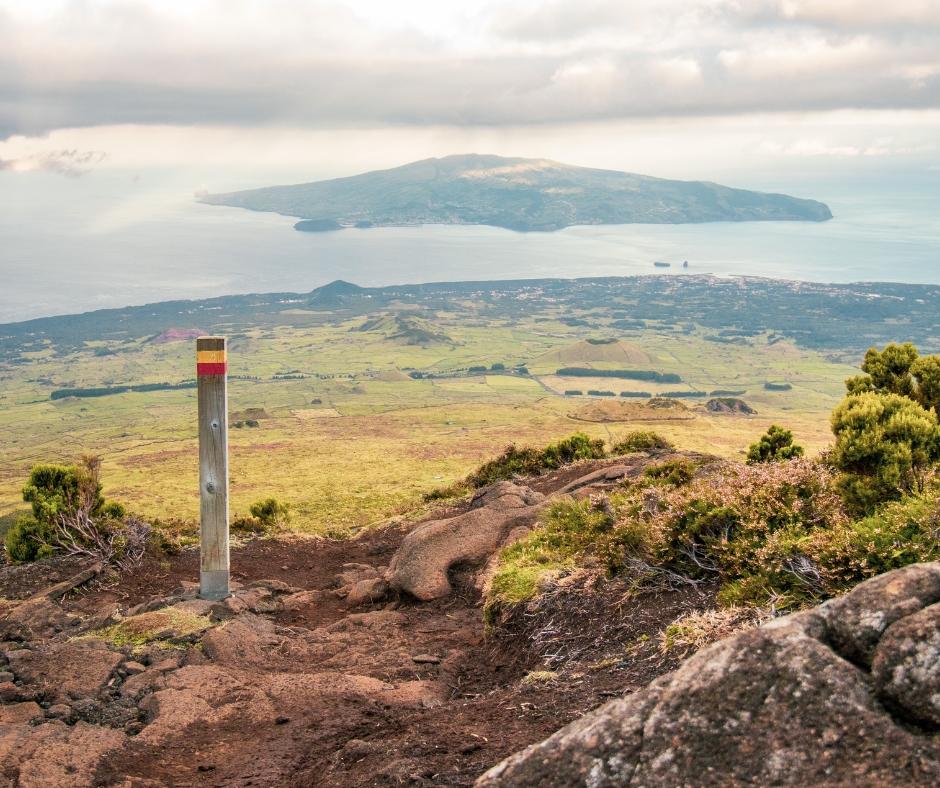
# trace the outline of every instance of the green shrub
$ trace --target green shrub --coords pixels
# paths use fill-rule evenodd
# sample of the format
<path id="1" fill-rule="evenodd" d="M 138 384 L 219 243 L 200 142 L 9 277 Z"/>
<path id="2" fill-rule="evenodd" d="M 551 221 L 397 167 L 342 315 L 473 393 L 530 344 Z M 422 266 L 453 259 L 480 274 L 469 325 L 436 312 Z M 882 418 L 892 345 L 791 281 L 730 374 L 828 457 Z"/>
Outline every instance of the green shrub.
<path id="1" fill-rule="evenodd" d="M 183 546 L 181 539 L 172 533 L 161 528 L 153 527 L 148 538 L 148 549 L 153 553 L 173 556 L 181 554 Z"/>
<path id="2" fill-rule="evenodd" d="M 611 450 L 612 455 L 620 455 L 650 450 L 676 450 L 671 443 L 654 431 L 645 431 L 641 430 L 630 432 L 615 441 Z"/>
<path id="3" fill-rule="evenodd" d="M 747 464 L 778 461 L 787 461 L 804 455 L 804 448 L 794 443 L 792 432 L 775 425 L 771 425 L 767 432 L 756 442 L 750 446 L 747 455 Z"/>
<path id="4" fill-rule="evenodd" d="M 290 521 L 289 504 L 278 501 L 276 498 L 270 497 L 266 499 L 257 501 L 249 506 L 249 513 L 265 527 L 273 527 L 283 528 Z"/>
<path id="5" fill-rule="evenodd" d="M 858 394 L 849 394 L 831 413 L 831 426 L 836 438 L 829 460 L 842 474 L 839 487 L 851 511 L 858 515 L 873 514 L 878 505 L 887 501 L 900 499 L 904 494 L 922 493 L 928 468 L 940 458 L 940 433 L 935 412 L 926 410 L 910 398 L 894 393 L 885 394 L 870 391 Z"/>
<path id="6" fill-rule="evenodd" d="M 467 494 L 471 488 L 469 484 L 466 480 L 460 480 L 446 487 L 437 488 L 429 492 L 422 495 L 423 501 L 427 503 L 440 500 L 445 500 L 459 498 Z"/>
<path id="7" fill-rule="evenodd" d="M 586 434 L 580 431 L 555 443 L 546 445 L 542 450 L 531 447 L 508 446 L 500 456 L 483 464 L 467 478 L 467 483 L 475 487 L 482 487 L 500 480 L 511 479 L 518 476 L 534 476 L 545 470 L 553 470 L 572 462 L 584 459 L 600 459 L 606 456 L 603 439 L 592 439 Z"/>
<path id="8" fill-rule="evenodd" d="M 83 457 L 83 465 L 72 465 L 38 464 L 33 467 L 27 482 L 23 489 L 23 499 L 31 504 L 34 516 L 38 521 L 49 524 L 53 523 L 57 515 L 74 513 L 81 504 L 88 505 L 90 517 L 101 513 L 104 502 L 101 492 L 101 485 L 96 476 L 99 466 L 97 458 Z"/>
<path id="9" fill-rule="evenodd" d="M 127 516 L 126 508 L 120 503 L 115 501 L 110 501 L 103 504 L 101 510 L 101 514 L 111 519 L 120 520 Z"/>
<path id="10" fill-rule="evenodd" d="M 19 563 L 35 561 L 40 558 L 52 557 L 53 551 L 50 545 L 54 535 L 53 529 L 50 523 L 40 521 L 28 515 L 24 515 L 17 519 L 7 532 L 5 542 L 6 554 L 11 562 Z"/>
<path id="11" fill-rule="evenodd" d="M 482 487 L 500 480 L 509 479 L 519 476 L 529 476 L 539 474 L 543 468 L 541 451 L 532 447 L 518 447 L 511 443 L 499 457 L 484 463 L 467 478 L 474 487 Z"/>
<path id="12" fill-rule="evenodd" d="M 0 515 L 0 541 L 4 541 L 7 533 L 17 520 L 21 518 L 27 512 L 22 509 L 15 509 L 5 513 L 5 514 Z"/>
<path id="13" fill-rule="evenodd" d="M 33 467 L 23 491 L 23 499 L 31 504 L 33 516 L 20 519 L 8 532 L 5 544 L 8 557 L 14 562 L 30 561 L 51 556 L 58 552 L 91 556 L 123 567 L 135 563 L 147 547 L 150 524 L 129 516 L 122 504 L 115 502 L 106 502 L 101 494 L 100 461 L 96 456 L 84 455 L 79 465 L 38 464 Z"/>
<path id="14" fill-rule="evenodd" d="M 542 462 L 545 467 L 551 469 L 556 469 L 565 464 L 584 459 L 603 459 L 606 455 L 604 439 L 591 439 L 586 433 L 579 431 L 553 444 L 548 444 L 542 452 Z"/>
<path id="15" fill-rule="evenodd" d="M 505 365 L 502 363 L 497 362 L 497 363 L 492 364 L 490 368 L 493 371 L 500 371 L 505 370 Z"/>
<path id="16" fill-rule="evenodd" d="M 880 394 L 894 394 L 913 400 L 926 409 L 936 411 L 940 403 L 940 356 L 934 355 L 920 357 L 917 349 L 911 342 L 900 345 L 892 343 L 879 352 L 874 346 L 868 350 L 860 369 L 867 374 L 856 376 L 845 381 L 849 395 L 873 392 Z"/>

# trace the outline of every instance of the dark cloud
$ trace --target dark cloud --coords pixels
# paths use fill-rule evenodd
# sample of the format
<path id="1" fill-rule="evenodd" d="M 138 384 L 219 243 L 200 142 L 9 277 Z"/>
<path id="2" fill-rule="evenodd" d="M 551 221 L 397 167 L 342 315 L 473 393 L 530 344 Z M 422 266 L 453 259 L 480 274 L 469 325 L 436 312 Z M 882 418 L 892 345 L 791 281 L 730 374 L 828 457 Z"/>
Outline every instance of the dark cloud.
<path id="1" fill-rule="evenodd" d="M 297 1 L 270 5 L 267 16 L 195 17 L 184 23 L 141 4 L 74 4 L 49 21 L 29 23 L 0 12 L 0 139 L 15 134 L 37 135 L 56 128 L 110 124 L 292 125 L 326 127 L 396 124 L 527 124 L 638 117 L 843 109 L 932 108 L 940 107 L 940 3 L 896 0 L 891 4 L 861 0 L 662 0 L 632 3 L 585 0 L 497 6 L 458 38 L 378 30 L 334 5 Z"/>

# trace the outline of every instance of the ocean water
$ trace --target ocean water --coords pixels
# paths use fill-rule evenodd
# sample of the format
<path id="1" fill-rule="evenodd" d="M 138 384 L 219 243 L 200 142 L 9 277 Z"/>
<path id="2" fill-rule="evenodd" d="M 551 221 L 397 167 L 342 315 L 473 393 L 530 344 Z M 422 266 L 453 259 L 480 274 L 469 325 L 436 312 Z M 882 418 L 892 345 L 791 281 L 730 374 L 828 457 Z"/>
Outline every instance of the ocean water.
<path id="1" fill-rule="evenodd" d="M 522 234 L 490 227 L 434 226 L 356 230 L 312 234 L 294 231 L 292 218 L 195 203 L 191 172 L 140 173 L 139 178 L 118 170 L 99 170 L 74 180 L 46 172 L 0 172 L 0 322 L 182 298 L 199 298 L 238 293 L 283 291 L 304 292 L 339 278 L 366 286 L 437 281 L 659 274 L 748 275 L 827 282 L 886 281 L 940 284 L 940 172 L 922 168 L 892 177 L 892 172 L 814 176 L 812 172 L 749 183 L 745 176 L 730 184 L 816 198 L 827 202 L 836 218 L 826 223 L 729 223 L 571 227 L 559 232 Z M 656 261 L 671 263 L 669 268 L 653 267 Z"/>

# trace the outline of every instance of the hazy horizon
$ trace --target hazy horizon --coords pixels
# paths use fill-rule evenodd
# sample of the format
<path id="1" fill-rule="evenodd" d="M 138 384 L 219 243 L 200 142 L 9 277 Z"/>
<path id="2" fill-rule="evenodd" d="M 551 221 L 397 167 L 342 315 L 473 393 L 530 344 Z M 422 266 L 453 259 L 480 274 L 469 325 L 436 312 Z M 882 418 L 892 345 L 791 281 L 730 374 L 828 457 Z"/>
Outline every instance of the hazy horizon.
<path id="1" fill-rule="evenodd" d="M 936 201 L 940 188 L 940 5 L 908 0 L 887 7 L 872 0 L 678 0 L 634 2 L 543 0 L 495 3 L 469 0 L 443 5 L 415 0 L 390 5 L 367 0 L 246 0 L 242 2 L 0 0 L 0 276 L 5 286 L 0 321 L 174 298 L 259 290 L 308 290 L 351 266 L 366 283 L 452 278 L 463 271 L 528 272 L 566 267 L 581 274 L 643 270 L 657 255 L 689 255 L 718 274 L 750 270 L 813 279 L 938 281 Z M 347 176 L 433 157 L 469 152 L 551 159 L 569 164 L 788 194 L 826 202 L 836 215 L 829 229 L 647 228 L 609 232 L 567 232 L 563 261 L 539 238 L 489 233 L 399 233 L 383 239 L 297 240 L 279 218 L 207 211 L 192 204 L 195 191 L 221 192 Z"/>

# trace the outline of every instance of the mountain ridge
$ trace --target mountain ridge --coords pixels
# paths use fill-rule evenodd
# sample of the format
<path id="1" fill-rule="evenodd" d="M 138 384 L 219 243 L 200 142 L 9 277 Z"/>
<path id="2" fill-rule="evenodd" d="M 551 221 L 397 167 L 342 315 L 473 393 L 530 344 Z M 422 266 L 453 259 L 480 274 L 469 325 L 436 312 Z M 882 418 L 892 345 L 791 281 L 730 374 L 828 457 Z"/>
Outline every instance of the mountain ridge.
<path id="1" fill-rule="evenodd" d="M 433 224 L 489 225 L 520 231 L 552 231 L 575 225 L 646 223 L 669 224 L 723 221 L 825 221 L 833 217 L 829 207 L 821 202 L 778 194 L 736 189 L 705 181 L 678 181 L 610 170 L 580 167 L 543 159 L 506 158 L 492 155 L 462 154 L 418 161 L 394 168 L 329 180 L 199 196 L 199 202 L 298 217 L 297 230 L 320 232 L 356 226 L 360 228 Z"/>

